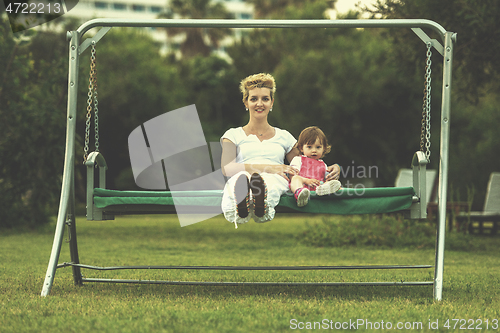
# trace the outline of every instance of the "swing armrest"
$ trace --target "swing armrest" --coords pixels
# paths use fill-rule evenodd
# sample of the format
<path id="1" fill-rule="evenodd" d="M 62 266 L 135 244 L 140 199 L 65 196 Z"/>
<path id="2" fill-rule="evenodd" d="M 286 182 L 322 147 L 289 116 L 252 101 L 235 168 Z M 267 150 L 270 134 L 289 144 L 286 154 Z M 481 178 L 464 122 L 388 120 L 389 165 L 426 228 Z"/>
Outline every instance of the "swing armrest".
<path id="1" fill-rule="evenodd" d="M 87 220 L 96 220 L 111 219 L 115 218 L 111 216 L 107 217 L 103 216 L 102 210 L 97 209 L 94 204 L 93 194 L 95 186 L 95 174 L 94 169 L 97 167 L 99 170 L 99 188 L 106 189 L 106 176 L 107 164 L 104 157 L 101 153 L 97 152 L 91 152 L 88 156 L 85 162 L 85 166 L 87 167 L 87 192 L 86 202 Z"/>
<path id="2" fill-rule="evenodd" d="M 410 214 L 412 219 L 425 219 L 427 216 L 427 207 L 428 199 L 426 193 L 426 165 L 429 163 L 425 155 L 422 151 L 417 151 L 414 155 L 412 160 L 413 182 L 413 186 L 415 193 L 419 200 L 411 206 L 410 210 Z"/>
<path id="3" fill-rule="evenodd" d="M 97 167 L 99 168 L 99 188 L 106 188 L 106 176 L 107 164 L 104 157 L 101 153 L 97 152 L 91 152 L 88 156 L 85 164 L 87 168 L 87 185 L 92 187 L 93 190 L 94 186 L 94 168 Z"/>

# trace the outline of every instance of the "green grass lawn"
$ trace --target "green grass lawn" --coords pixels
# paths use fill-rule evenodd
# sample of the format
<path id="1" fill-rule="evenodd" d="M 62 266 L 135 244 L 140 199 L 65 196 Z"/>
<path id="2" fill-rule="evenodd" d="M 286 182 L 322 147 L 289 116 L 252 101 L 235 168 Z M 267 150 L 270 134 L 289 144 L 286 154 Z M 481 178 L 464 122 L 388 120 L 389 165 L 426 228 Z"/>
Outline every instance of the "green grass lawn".
<path id="1" fill-rule="evenodd" d="M 443 301 L 433 301 L 432 286 L 391 286 L 387 287 L 353 286 L 320 287 L 314 286 L 287 287 L 283 286 L 179 286 L 88 283 L 81 287 L 73 286 L 71 268 L 58 269 L 51 294 L 43 299 L 40 295 L 53 241 L 54 223 L 40 230 L 28 232 L 0 231 L 0 332 L 270 332 L 293 331 L 332 331 L 343 326 L 347 330 L 380 331 L 389 327 L 425 331 L 454 331 L 465 328 L 500 331 L 500 263 L 499 238 L 474 236 L 450 235 L 468 239 L 458 244 L 481 244 L 481 246 L 452 246 L 446 250 Z M 135 265 L 319 265 L 434 264 L 434 248 L 403 248 L 336 246 L 325 247 L 311 246 L 297 238 L 322 217 L 281 215 L 271 222 L 264 224 L 249 223 L 236 230 L 220 216 L 182 229 L 174 215 L 119 217 L 114 221 L 92 222 L 77 218 L 78 240 L 81 263 L 100 266 Z M 271 281 L 324 282 L 363 281 L 428 281 L 433 279 L 433 269 L 420 270 L 310 271 L 182 271 L 148 270 L 107 272 L 83 270 L 84 277 L 204 281 Z M 59 263 L 70 261 L 68 245 L 64 243 Z M 457 242 L 451 237 L 450 246 Z"/>

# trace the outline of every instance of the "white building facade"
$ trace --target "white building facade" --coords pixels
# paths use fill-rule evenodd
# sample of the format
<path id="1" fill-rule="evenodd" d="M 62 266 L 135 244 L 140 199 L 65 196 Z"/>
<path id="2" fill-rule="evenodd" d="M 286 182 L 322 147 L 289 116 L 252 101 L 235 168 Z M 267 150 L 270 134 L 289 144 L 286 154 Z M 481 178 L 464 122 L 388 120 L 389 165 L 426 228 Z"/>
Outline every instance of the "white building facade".
<path id="1" fill-rule="evenodd" d="M 83 21 L 87 21 L 96 18 L 113 18 L 136 19 L 157 19 L 160 15 L 169 13 L 169 0 L 80 0 L 76 7 L 64 15 L 75 17 Z M 211 0 L 223 4 L 234 19 L 254 19 L 253 5 L 245 0 Z M 161 52 L 166 52 L 178 49 L 179 44 L 184 40 L 182 36 L 174 38 L 168 38 L 164 29 L 159 29 L 152 28 L 147 29 L 155 40 L 161 42 L 164 46 Z M 235 35 L 222 41 L 220 47 L 216 52 L 224 57 L 224 47 L 234 42 L 234 38 L 238 38 L 241 35 L 239 31 L 235 31 Z"/>

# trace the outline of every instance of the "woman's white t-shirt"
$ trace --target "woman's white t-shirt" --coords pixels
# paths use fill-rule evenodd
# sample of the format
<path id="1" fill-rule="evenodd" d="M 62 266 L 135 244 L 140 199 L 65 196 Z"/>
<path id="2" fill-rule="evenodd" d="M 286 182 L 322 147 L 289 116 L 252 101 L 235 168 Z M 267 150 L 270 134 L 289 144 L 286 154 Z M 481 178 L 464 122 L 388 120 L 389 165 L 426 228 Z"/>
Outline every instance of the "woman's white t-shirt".
<path id="1" fill-rule="evenodd" d="M 275 127 L 275 135 L 271 138 L 266 140 L 260 141 L 257 136 L 252 134 L 247 136 L 242 127 L 228 129 L 221 138 L 221 144 L 223 139 L 228 139 L 236 145 L 237 149 L 236 163 L 249 164 L 283 164 L 286 154 L 290 152 L 297 141 L 289 132 Z"/>

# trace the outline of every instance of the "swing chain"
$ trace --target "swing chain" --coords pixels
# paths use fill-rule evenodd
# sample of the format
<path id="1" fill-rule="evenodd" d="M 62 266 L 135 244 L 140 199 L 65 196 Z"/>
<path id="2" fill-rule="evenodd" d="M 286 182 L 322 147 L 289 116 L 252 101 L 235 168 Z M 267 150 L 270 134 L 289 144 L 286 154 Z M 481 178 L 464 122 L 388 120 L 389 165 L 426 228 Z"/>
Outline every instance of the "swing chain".
<path id="1" fill-rule="evenodd" d="M 85 133 L 84 158 L 84 163 L 87 161 L 89 148 L 90 134 L 90 126 L 92 115 L 92 108 L 95 112 L 94 120 L 95 124 L 94 128 L 95 130 L 95 151 L 99 151 L 99 145 L 98 122 L 98 111 L 97 88 L 96 61 L 96 55 L 95 42 L 93 42 L 91 46 L 90 68 L 89 83 L 89 87 L 87 105 L 86 126 Z"/>
<path id="2" fill-rule="evenodd" d="M 99 135 L 98 114 L 98 100 L 97 95 L 98 97 L 97 90 L 97 76 L 95 66 L 95 62 L 94 64 L 94 120 L 95 140 L 95 151 L 99 153 Z M 95 56 L 94 58 L 94 63 L 95 61 Z"/>
<path id="3" fill-rule="evenodd" d="M 431 127 L 430 123 L 431 113 L 431 69 L 432 43 L 428 41 L 427 46 L 426 60 L 425 75 L 425 83 L 423 100 L 422 115 L 421 139 L 420 146 L 420 150 L 425 153 L 428 162 L 430 162 L 431 130 L 430 132 Z"/>

